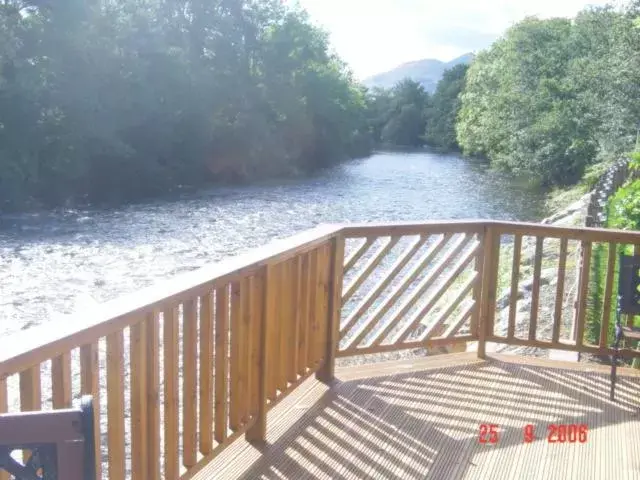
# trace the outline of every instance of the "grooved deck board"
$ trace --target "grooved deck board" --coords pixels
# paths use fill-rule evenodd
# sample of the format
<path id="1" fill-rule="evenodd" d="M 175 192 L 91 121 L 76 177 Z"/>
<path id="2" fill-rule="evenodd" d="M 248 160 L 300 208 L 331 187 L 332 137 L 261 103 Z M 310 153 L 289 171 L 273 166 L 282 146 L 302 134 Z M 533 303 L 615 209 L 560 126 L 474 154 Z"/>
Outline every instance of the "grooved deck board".
<path id="1" fill-rule="evenodd" d="M 340 368 L 337 372 L 338 380 L 330 387 L 310 379 L 293 394 L 269 413 L 267 446 L 259 450 L 242 440 L 207 465 L 194 477 L 200 480 L 269 479 L 461 479 L 629 479 L 640 478 L 640 371 L 621 368 L 615 403 L 610 401 L 608 367 L 503 355 L 491 355 L 487 361 L 477 359 L 475 354 L 461 353 L 441 356 Z M 548 424 L 588 424 L 586 443 L 548 443 L 546 437 Z M 496 445 L 478 443 L 480 423 L 498 424 L 499 439 Z M 533 423 L 538 439 L 531 443 L 524 443 L 523 428 Z"/>

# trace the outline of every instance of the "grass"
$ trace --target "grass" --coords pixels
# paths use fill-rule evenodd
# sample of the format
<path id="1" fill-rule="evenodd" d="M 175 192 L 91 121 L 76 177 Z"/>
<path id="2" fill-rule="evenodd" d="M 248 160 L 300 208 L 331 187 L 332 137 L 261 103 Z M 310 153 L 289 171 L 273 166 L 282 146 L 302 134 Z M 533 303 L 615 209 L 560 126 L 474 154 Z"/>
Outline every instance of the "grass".
<path id="1" fill-rule="evenodd" d="M 558 211 L 577 201 L 589 191 L 588 187 L 586 183 L 583 183 L 569 187 L 555 189 L 548 193 L 545 203 L 547 211 L 552 212 Z"/>

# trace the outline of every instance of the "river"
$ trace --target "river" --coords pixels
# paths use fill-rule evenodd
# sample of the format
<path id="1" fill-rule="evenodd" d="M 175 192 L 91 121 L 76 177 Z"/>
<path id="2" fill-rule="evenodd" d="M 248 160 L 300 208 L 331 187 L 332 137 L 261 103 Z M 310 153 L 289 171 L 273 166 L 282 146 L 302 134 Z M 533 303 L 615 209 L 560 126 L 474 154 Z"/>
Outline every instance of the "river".
<path id="1" fill-rule="evenodd" d="M 539 192 L 528 190 L 519 183 L 455 156 L 426 153 L 394 153 L 376 153 L 367 159 L 348 162 L 307 178 L 265 183 L 247 187 L 217 188 L 180 197 L 106 210 L 69 211 L 41 214 L 26 214 L 0 217 L 0 336 L 41 323 L 61 313 L 69 313 L 93 302 L 102 302 L 181 273 L 322 223 L 370 221 L 412 221 L 442 219 L 465 219 L 539 220 L 543 215 L 544 196 Z"/>

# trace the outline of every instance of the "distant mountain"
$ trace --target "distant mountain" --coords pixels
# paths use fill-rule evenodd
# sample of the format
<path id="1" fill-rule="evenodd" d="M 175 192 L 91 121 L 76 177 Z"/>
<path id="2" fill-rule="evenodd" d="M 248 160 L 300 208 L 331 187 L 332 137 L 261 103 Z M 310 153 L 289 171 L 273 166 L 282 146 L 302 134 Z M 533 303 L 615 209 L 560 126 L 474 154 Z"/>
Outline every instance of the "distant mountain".
<path id="1" fill-rule="evenodd" d="M 422 84 L 425 89 L 431 93 L 435 91 L 438 82 L 443 75 L 444 71 L 459 64 L 469 64 L 474 57 L 474 53 L 468 53 L 448 62 L 444 62 L 434 59 L 424 59 L 403 64 L 389 71 L 375 75 L 364 80 L 363 84 L 370 88 L 378 87 L 385 88 L 390 88 L 405 78 L 409 78 Z"/>

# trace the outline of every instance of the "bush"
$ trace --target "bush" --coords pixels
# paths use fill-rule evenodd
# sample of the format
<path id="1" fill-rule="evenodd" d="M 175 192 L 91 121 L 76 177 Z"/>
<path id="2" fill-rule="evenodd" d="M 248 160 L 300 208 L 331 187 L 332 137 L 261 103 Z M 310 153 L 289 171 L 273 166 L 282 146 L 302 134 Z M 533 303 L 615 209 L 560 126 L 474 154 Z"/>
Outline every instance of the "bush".
<path id="1" fill-rule="evenodd" d="M 618 190 L 611 198 L 609 202 L 608 228 L 634 230 L 640 229 L 640 180 L 636 180 Z"/>

